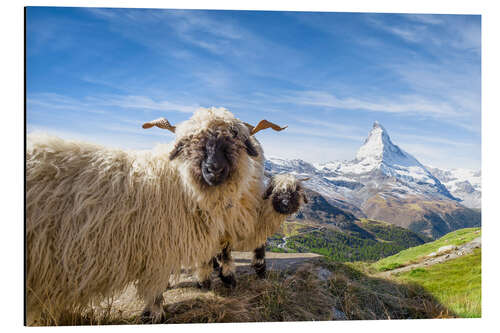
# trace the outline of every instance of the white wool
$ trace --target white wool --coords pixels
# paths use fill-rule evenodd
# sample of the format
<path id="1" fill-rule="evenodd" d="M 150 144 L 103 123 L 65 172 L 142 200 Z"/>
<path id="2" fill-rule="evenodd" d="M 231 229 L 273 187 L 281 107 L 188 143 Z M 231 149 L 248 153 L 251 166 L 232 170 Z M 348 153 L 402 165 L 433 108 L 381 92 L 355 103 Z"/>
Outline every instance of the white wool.
<path id="1" fill-rule="evenodd" d="M 57 316 L 66 310 L 74 310 L 119 292 L 131 283 L 135 283 L 140 296 L 150 304 L 167 287 L 170 277 L 178 275 L 182 266 L 193 267 L 206 262 L 219 251 L 221 240 L 228 235 L 238 240 L 251 232 L 257 218 L 262 190 L 263 166 L 263 153 L 259 146 L 259 158 L 250 158 L 246 153 L 240 158 L 235 177 L 229 182 L 211 190 L 203 191 L 193 183 L 189 170 L 190 164 L 177 159 L 170 161 L 168 155 L 175 143 L 160 145 L 150 152 L 132 152 L 46 136 L 28 136 L 26 160 L 27 186 L 26 200 L 27 264 L 27 309 L 29 318 L 35 319 L 47 312 L 57 323 Z M 199 109 L 190 119 L 178 125 L 176 129 L 176 141 L 188 135 L 199 135 L 211 125 L 235 126 L 241 135 L 248 137 L 249 129 L 224 108 Z"/>

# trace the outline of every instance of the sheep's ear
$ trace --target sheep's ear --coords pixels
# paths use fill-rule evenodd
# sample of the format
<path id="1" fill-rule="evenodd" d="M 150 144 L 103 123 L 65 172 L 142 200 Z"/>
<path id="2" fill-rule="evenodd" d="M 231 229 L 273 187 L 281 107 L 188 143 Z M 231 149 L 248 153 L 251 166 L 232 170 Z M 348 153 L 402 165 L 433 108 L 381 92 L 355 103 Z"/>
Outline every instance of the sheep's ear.
<path id="1" fill-rule="evenodd" d="M 181 152 L 184 147 L 184 143 L 182 142 L 178 142 L 174 148 L 170 153 L 169 158 L 171 160 L 175 159 Z"/>
<path id="2" fill-rule="evenodd" d="M 273 191 L 274 186 L 272 182 L 270 182 L 267 189 L 266 190 L 266 191 L 263 196 L 263 199 L 266 200 L 269 198 Z"/>
<path id="3" fill-rule="evenodd" d="M 271 128 L 276 131 L 281 131 L 287 128 L 288 126 L 281 127 L 278 125 L 274 123 L 270 122 L 266 120 L 262 120 L 256 125 L 258 126 L 253 127 L 252 125 L 245 123 L 245 124 L 250 130 L 250 135 L 253 135 L 262 130 L 269 128 Z"/>
<path id="4" fill-rule="evenodd" d="M 168 120 L 162 117 L 149 122 L 144 123 L 142 126 L 142 128 L 146 129 L 150 128 L 154 126 L 164 129 L 166 129 L 174 133 L 175 133 L 176 127 L 171 125 Z"/>
<path id="5" fill-rule="evenodd" d="M 245 145 L 248 155 L 255 157 L 257 157 L 259 154 L 257 150 L 251 141 L 250 138 L 247 138 L 245 141 Z"/>
<path id="6" fill-rule="evenodd" d="M 304 203 L 307 204 L 309 202 L 307 197 L 305 193 L 302 194 L 302 195 Z"/>

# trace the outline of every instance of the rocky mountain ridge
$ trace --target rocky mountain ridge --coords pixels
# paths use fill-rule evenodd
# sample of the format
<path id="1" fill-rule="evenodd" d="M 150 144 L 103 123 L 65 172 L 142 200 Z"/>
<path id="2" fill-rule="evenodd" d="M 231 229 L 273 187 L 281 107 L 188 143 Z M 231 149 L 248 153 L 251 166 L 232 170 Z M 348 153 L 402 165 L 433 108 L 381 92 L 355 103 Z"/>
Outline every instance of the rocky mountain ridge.
<path id="1" fill-rule="evenodd" d="M 436 237 L 460 227 L 480 225 L 480 212 L 468 209 L 480 207 L 480 172 L 443 170 L 426 167 L 414 157 L 392 142 L 386 129 L 380 123 L 375 122 L 369 134 L 352 161 L 336 161 L 318 164 L 313 164 L 299 159 L 291 160 L 276 158 L 268 158 L 265 163 L 265 168 L 268 173 L 274 174 L 287 172 L 311 178 L 304 185 L 324 197 L 331 205 L 347 211 L 359 218 L 366 217 L 382 220 Z"/>

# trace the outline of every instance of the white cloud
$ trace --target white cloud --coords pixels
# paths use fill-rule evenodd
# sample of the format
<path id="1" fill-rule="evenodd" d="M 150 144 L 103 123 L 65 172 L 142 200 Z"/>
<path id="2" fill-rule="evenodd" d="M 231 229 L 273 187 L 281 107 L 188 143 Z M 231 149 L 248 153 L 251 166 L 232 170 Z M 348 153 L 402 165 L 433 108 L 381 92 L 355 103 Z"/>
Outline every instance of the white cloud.
<path id="1" fill-rule="evenodd" d="M 466 149 L 460 146 L 454 147 L 449 146 L 445 147 L 441 145 L 404 142 L 398 145 L 404 150 L 416 157 L 422 164 L 443 168 L 456 168 L 477 169 L 481 169 L 480 149 L 480 145 Z"/>
<path id="2" fill-rule="evenodd" d="M 404 17 L 417 22 L 426 24 L 437 25 L 443 24 L 445 23 L 442 17 L 443 16 L 438 15 L 428 14 L 403 14 Z"/>
<path id="3" fill-rule="evenodd" d="M 452 106 L 445 102 L 431 100 L 425 97 L 417 95 L 404 95 L 390 99 L 388 97 L 384 98 L 376 98 L 372 97 L 358 98 L 351 97 L 345 98 L 340 98 L 328 92 L 322 91 L 305 91 L 303 92 L 298 92 L 293 96 L 288 96 L 285 100 L 292 103 L 307 105 L 327 107 L 335 109 L 360 110 L 388 113 L 419 114 L 433 117 L 448 116 L 455 116 L 456 112 Z"/>
<path id="4" fill-rule="evenodd" d="M 161 45 L 170 43 L 161 35 L 151 36 L 151 28 L 155 27 L 156 32 L 163 30 L 172 32 L 184 42 L 218 55 L 236 52 L 236 48 L 231 48 L 231 42 L 242 39 L 248 39 L 250 33 L 228 21 L 213 19 L 201 11 L 173 10 L 164 10 L 160 9 L 148 10 L 126 9 L 89 9 L 89 12 L 116 25 L 114 29 L 118 32 L 136 41 L 153 49 L 167 51 L 177 57 L 183 57 L 193 55 L 188 50 L 177 50 Z"/>
<path id="5" fill-rule="evenodd" d="M 114 107 L 138 109 L 146 111 L 150 110 L 161 111 L 171 111 L 192 114 L 200 105 L 190 105 L 163 100 L 155 100 L 148 96 L 134 95 L 107 95 L 89 96 L 79 99 L 53 93 L 38 93 L 36 94 L 30 94 L 27 99 L 28 106 L 28 110 L 31 111 L 32 107 L 42 107 L 48 109 L 56 109 L 80 111 L 91 112 L 108 113 L 102 107 Z"/>
<path id="6" fill-rule="evenodd" d="M 353 159 L 357 150 L 361 145 L 361 143 L 344 144 L 339 144 L 335 141 L 329 140 L 318 140 L 309 136 L 295 135 L 291 133 L 286 135 L 278 135 L 274 134 L 262 135 L 258 138 L 264 149 L 265 157 L 276 157 L 288 159 L 301 159 L 311 163 L 318 163 L 336 160 L 349 160 Z"/>
<path id="7" fill-rule="evenodd" d="M 165 100 L 160 100 L 156 101 L 149 97 L 145 96 L 128 95 L 126 96 L 115 96 L 96 98 L 90 99 L 101 105 L 115 106 L 123 108 L 130 108 L 146 110 L 169 111 L 174 111 L 192 114 L 200 105 L 186 105 L 175 103 Z"/>

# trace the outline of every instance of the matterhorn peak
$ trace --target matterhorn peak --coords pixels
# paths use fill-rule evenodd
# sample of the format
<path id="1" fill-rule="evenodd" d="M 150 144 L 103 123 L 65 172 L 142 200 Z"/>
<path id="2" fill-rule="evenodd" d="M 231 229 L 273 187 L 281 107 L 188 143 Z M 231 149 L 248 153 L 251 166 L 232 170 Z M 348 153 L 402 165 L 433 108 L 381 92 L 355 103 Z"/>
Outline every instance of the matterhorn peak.
<path id="1" fill-rule="evenodd" d="M 362 160 L 368 158 L 381 161 L 389 152 L 397 153 L 401 153 L 400 149 L 392 143 L 390 138 L 387 132 L 383 126 L 377 121 L 375 121 L 371 130 L 363 145 L 359 150 L 356 156 L 356 160 Z"/>

